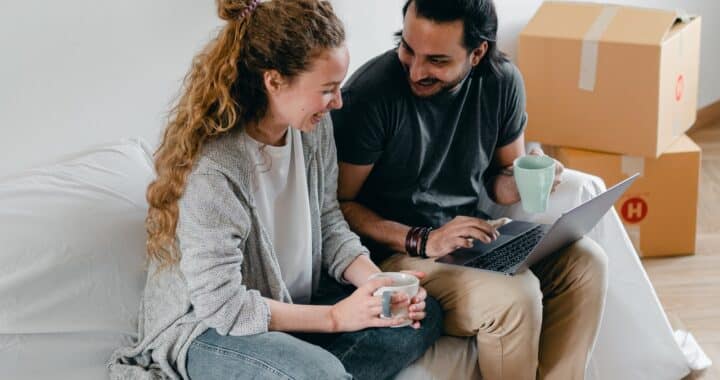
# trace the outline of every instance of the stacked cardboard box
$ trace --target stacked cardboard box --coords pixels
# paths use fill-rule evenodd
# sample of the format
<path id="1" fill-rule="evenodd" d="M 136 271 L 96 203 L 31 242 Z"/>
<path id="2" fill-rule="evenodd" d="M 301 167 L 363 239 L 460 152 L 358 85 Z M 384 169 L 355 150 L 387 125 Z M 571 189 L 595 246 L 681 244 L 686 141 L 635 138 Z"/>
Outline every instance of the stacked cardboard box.
<path id="1" fill-rule="evenodd" d="M 610 186 L 636 172 L 642 176 L 615 205 L 639 253 L 643 256 L 694 254 L 699 179 L 700 149 L 684 134 L 696 120 L 701 18 L 682 15 L 677 12 L 591 3 L 545 2 L 521 33 L 519 43 L 519 66 L 525 80 L 529 120 L 525 139 L 555 146 L 554 155 L 568 167 L 600 176 Z"/>

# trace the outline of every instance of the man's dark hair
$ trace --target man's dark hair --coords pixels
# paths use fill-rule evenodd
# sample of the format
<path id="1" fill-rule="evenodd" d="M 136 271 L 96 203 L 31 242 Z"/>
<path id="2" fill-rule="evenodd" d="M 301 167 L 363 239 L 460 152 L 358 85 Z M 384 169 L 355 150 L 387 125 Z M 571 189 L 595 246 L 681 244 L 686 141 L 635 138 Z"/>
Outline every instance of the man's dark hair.
<path id="1" fill-rule="evenodd" d="M 470 52 L 480 46 L 483 41 L 487 41 L 488 49 L 478 67 L 482 71 L 490 71 L 499 76 L 500 71 L 500 65 L 508 60 L 506 55 L 498 49 L 496 43 L 498 24 L 497 15 L 493 0 L 407 0 L 402 10 L 404 18 L 411 3 L 415 4 L 416 13 L 420 17 L 440 23 L 461 20 L 464 26 L 463 39 L 463 45 Z"/>

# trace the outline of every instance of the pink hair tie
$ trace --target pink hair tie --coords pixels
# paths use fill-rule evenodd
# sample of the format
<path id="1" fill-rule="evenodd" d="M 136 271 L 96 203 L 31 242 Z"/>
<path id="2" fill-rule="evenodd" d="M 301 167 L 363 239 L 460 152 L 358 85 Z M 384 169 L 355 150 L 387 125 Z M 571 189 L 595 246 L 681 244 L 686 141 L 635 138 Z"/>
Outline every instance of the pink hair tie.
<path id="1" fill-rule="evenodd" d="M 248 16 L 251 12 L 255 10 L 259 3 L 267 1 L 268 0 L 262 1 L 264 0 L 253 0 L 248 5 L 241 13 L 239 19 L 242 19 Z"/>

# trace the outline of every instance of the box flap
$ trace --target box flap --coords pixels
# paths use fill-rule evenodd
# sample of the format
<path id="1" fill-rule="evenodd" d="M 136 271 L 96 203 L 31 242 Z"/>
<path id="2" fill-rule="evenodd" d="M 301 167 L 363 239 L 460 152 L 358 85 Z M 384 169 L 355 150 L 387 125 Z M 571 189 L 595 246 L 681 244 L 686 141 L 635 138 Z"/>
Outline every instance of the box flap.
<path id="1" fill-rule="evenodd" d="M 662 154 L 680 153 L 691 152 L 697 152 L 701 150 L 699 146 L 686 135 L 683 135 L 674 142 Z"/>
<path id="2" fill-rule="evenodd" d="M 676 11 L 659 10 L 646 8 L 621 7 L 613 21 L 609 26 L 601 41 L 609 43 L 620 43 L 646 45 L 660 45 L 677 20 L 678 20 L 678 15 Z"/>
<path id="3" fill-rule="evenodd" d="M 549 38 L 568 39 L 573 39 L 582 40 L 589 28 L 601 13 L 604 6 L 600 4 L 560 2 L 552 1 L 548 2 L 544 2 L 521 33 L 521 36 L 533 36 Z"/>
<path id="4" fill-rule="evenodd" d="M 670 39 L 675 35 L 681 32 L 684 28 L 684 27 L 697 20 L 700 21 L 700 16 L 692 16 L 688 15 L 683 12 L 679 12 L 677 17 L 673 25 L 669 28 L 664 37 L 662 41 L 666 41 Z"/>
<path id="5" fill-rule="evenodd" d="M 688 17 L 682 12 L 606 4 L 557 1 L 544 2 L 522 32 L 520 36 L 530 36 L 548 38 L 585 40 L 593 29 L 601 31 L 600 42 L 650 45 L 659 45 L 677 21 L 689 21 Z M 605 25 L 596 25 L 600 17 L 605 17 L 609 8 L 617 8 L 610 18 L 600 19 Z"/>

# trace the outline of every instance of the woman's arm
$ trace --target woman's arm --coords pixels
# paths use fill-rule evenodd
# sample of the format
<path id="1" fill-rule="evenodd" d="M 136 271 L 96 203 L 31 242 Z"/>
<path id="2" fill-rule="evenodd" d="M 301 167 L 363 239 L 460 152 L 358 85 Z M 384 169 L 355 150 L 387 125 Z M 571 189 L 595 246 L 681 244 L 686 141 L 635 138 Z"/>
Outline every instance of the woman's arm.
<path id="1" fill-rule="evenodd" d="M 361 287 L 365 283 L 372 274 L 382 272 L 371 260 L 367 255 L 360 255 L 349 265 L 343 274 L 343 279 L 357 287 Z"/>
<path id="2" fill-rule="evenodd" d="M 346 280 L 359 288 L 365 285 L 371 275 L 382 271 L 366 256 L 362 255 L 355 259 L 345 271 L 343 275 Z M 418 294 L 410 300 L 401 295 L 393 296 L 393 303 L 406 304 L 409 306 L 410 318 L 414 320 L 412 328 L 420 328 L 420 322 L 425 316 L 425 304 L 426 292 L 424 288 L 420 287 Z M 421 279 L 425 277 L 425 273 L 413 271 L 404 271 Z"/>
<path id="3" fill-rule="evenodd" d="M 265 298 L 271 313 L 271 318 L 269 322 L 268 329 L 274 331 L 299 332 L 322 332 L 326 333 L 338 331 L 337 327 L 332 318 L 331 310 L 333 306 L 302 305 L 285 303 L 271 299 Z"/>
<path id="4" fill-rule="evenodd" d="M 358 236 L 351 231 L 340 209 L 337 199 L 337 179 L 338 174 L 336 153 L 331 120 L 327 115 L 318 127 L 319 147 L 322 180 L 318 182 L 324 186 L 317 191 L 322 195 L 321 210 L 322 257 L 323 267 L 327 270 L 329 275 L 337 281 L 342 283 L 351 280 L 345 276 L 348 267 L 355 262 L 359 255 L 369 255 L 368 250 L 362 245 Z M 367 277 L 358 280 L 365 281 Z"/>
<path id="5" fill-rule="evenodd" d="M 300 305 L 284 303 L 270 299 L 265 299 L 270 311 L 271 316 L 268 326 L 269 330 L 293 332 L 348 332 L 375 327 L 388 327 L 404 323 L 403 319 L 399 318 L 393 319 L 384 319 L 379 317 L 382 310 L 382 302 L 380 298 L 373 296 L 373 292 L 380 287 L 393 284 L 391 278 L 378 278 L 366 282 L 349 296 L 336 304 L 331 306 Z"/>

